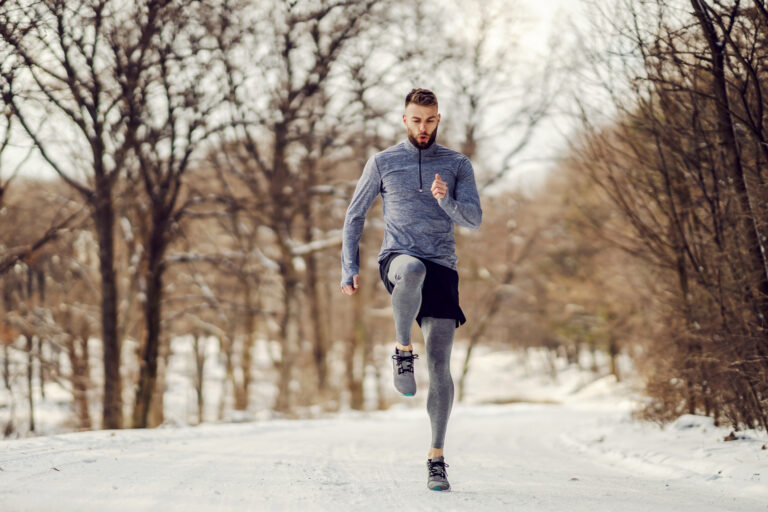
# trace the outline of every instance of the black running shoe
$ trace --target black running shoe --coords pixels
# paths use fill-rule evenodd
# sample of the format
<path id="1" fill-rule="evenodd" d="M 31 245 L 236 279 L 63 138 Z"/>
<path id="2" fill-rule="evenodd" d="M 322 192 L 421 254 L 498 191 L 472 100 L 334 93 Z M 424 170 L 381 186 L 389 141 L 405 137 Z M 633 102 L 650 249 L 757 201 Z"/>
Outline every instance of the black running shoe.
<path id="1" fill-rule="evenodd" d="M 415 379 L 413 361 L 419 356 L 410 351 L 401 351 L 395 347 L 395 354 L 392 356 L 393 366 L 394 386 L 396 390 L 405 396 L 414 396 L 417 390 Z"/>
<path id="2" fill-rule="evenodd" d="M 447 479 L 446 468 L 449 465 L 444 462 L 443 456 L 432 459 L 428 459 L 427 463 L 428 473 L 428 481 L 427 485 L 429 489 L 437 491 L 445 491 L 450 490 L 450 485 Z"/>

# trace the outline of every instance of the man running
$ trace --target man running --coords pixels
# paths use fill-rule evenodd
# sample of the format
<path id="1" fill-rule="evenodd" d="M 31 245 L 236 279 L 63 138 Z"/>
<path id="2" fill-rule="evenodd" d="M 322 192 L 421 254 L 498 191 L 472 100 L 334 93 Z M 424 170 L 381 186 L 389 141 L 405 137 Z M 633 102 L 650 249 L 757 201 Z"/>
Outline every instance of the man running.
<path id="1" fill-rule="evenodd" d="M 413 396 L 416 392 L 414 373 L 414 352 L 409 336 L 414 319 L 422 329 L 426 345 L 429 380 L 427 408 L 431 423 L 432 443 L 428 455 L 428 487 L 433 490 L 450 490 L 443 453 L 444 440 L 455 391 L 450 372 L 450 357 L 455 328 L 467 321 L 459 305 L 457 264 L 453 223 L 475 229 L 480 227 L 482 213 L 471 164 L 466 156 L 435 143 L 440 118 L 437 99 L 433 92 L 425 89 L 414 89 L 406 96 L 403 120 L 407 133 L 406 140 L 371 157 L 366 164 L 347 211 L 343 231 L 341 292 L 352 296 L 359 288 L 359 244 L 367 212 L 375 198 L 381 193 L 386 229 L 378 259 L 382 281 L 391 295 L 396 335 L 393 363 L 394 387 L 405 396 Z"/>

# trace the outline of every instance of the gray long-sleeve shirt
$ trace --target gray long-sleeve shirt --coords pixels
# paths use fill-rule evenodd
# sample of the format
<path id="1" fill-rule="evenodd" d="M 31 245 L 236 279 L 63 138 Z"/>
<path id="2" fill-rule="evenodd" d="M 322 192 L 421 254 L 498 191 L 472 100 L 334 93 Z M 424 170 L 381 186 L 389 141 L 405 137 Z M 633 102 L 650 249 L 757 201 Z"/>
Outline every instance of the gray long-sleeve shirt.
<path id="1" fill-rule="evenodd" d="M 434 143 L 427 149 L 419 149 L 408 140 L 372 156 L 366 164 L 347 211 L 343 230 L 342 263 L 342 285 L 352 284 L 353 276 L 359 273 L 359 244 L 367 212 L 375 198 L 381 193 L 383 201 L 383 215 L 385 222 L 385 235 L 378 258 L 379 262 L 388 254 L 396 252 L 422 258 L 457 270 L 457 259 L 455 252 L 454 223 L 473 229 L 480 228 L 482 212 L 470 161 L 466 156 Z M 430 191 L 436 173 L 447 185 L 448 192 L 444 198 L 436 200 Z"/>

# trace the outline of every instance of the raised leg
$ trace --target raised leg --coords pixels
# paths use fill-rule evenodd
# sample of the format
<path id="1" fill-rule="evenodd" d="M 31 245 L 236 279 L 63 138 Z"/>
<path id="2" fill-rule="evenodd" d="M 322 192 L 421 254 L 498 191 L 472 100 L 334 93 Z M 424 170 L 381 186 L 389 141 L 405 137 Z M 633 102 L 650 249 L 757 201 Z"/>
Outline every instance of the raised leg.
<path id="1" fill-rule="evenodd" d="M 392 302 L 396 336 L 396 341 L 401 345 L 406 347 L 410 346 L 410 335 L 411 329 L 421 306 L 423 281 L 426 275 L 426 267 L 419 259 L 406 255 L 399 255 L 393 259 L 389 267 L 388 278 L 395 286 L 391 298 Z"/>

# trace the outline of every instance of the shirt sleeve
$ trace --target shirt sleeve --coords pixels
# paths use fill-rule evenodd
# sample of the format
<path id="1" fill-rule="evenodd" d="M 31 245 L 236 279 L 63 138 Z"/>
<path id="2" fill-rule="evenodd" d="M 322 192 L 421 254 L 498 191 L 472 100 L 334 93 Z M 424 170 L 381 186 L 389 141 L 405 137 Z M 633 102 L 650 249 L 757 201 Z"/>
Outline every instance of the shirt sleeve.
<path id="1" fill-rule="evenodd" d="M 345 220 L 343 228 L 341 261 L 342 267 L 342 286 L 352 284 L 354 275 L 359 273 L 360 260 L 359 251 L 359 242 L 362 235 L 366 215 L 376 197 L 381 193 L 381 177 L 374 156 L 369 159 L 365 166 L 361 177 L 358 182 L 352 199 L 346 212 Z"/>
<path id="2" fill-rule="evenodd" d="M 478 229 L 482 221 L 482 211 L 474 177 L 474 172 L 471 164 L 468 159 L 464 159 L 458 171 L 453 191 L 449 191 L 444 198 L 438 199 L 438 203 L 456 224 L 473 229 Z"/>

